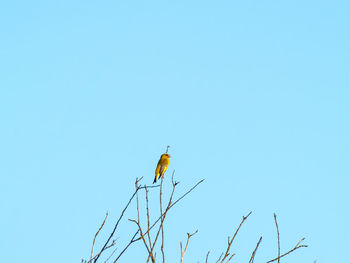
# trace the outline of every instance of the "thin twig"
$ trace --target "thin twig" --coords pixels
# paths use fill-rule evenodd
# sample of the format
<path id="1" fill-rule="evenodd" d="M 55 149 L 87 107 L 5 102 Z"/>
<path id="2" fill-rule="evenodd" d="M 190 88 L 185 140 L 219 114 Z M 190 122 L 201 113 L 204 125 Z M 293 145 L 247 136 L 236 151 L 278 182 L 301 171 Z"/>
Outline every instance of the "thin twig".
<path id="1" fill-rule="evenodd" d="M 114 254 L 118 248 L 119 247 L 116 247 L 104 262 L 105 263 L 107 263 Z"/>
<path id="2" fill-rule="evenodd" d="M 140 239 L 135 240 L 135 238 L 139 231 L 137 231 L 133 236 L 130 241 L 126 246 L 121 252 L 115 260 L 114 263 L 116 263 L 119 259 L 121 257 L 131 244 L 139 240 Z"/>
<path id="3" fill-rule="evenodd" d="M 254 261 L 256 252 L 262 240 L 262 238 L 261 236 L 253 252 L 252 253 L 251 257 L 249 261 L 249 263 L 253 263 Z"/>
<path id="4" fill-rule="evenodd" d="M 276 214 L 274 212 L 274 217 L 277 233 L 278 249 L 278 263 L 280 263 L 280 238 L 279 229 L 278 225 L 277 218 Z"/>
<path id="5" fill-rule="evenodd" d="M 222 252 L 220 256 L 216 262 L 217 263 L 221 260 L 221 257 L 225 254 Z"/>
<path id="6" fill-rule="evenodd" d="M 189 233 L 187 233 L 187 240 L 186 245 L 183 251 L 182 248 L 182 242 L 180 242 L 181 259 L 181 261 L 179 262 L 183 263 L 183 258 L 186 252 L 189 242 L 190 238 L 198 232 L 198 230 L 195 231 L 195 232 L 191 234 Z"/>
<path id="7" fill-rule="evenodd" d="M 155 260 L 149 246 L 148 246 L 143 233 L 140 220 L 140 215 L 139 202 L 138 193 L 136 194 L 137 206 L 137 220 L 138 221 L 129 219 L 131 221 L 136 223 L 139 229 L 140 235 L 140 236 L 142 239 L 146 248 L 153 263 L 155 263 Z M 138 186 L 137 182 L 136 181 L 135 186 L 137 190 Z"/>
<path id="8" fill-rule="evenodd" d="M 101 251 L 90 260 L 85 263 L 90 263 L 98 257 L 105 251 L 114 246 L 115 244 L 116 239 L 114 240 L 113 240 L 111 244 L 106 247 L 105 248 L 103 251 Z"/>
<path id="9" fill-rule="evenodd" d="M 153 252 L 153 250 L 157 241 L 158 238 L 164 222 L 166 216 L 168 211 L 170 210 L 172 202 L 172 200 L 175 190 L 177 183 L 178 182 L 173 183 L 173 187 L 172 192 L 169 199 L 168 204 L 164 212 L 161 216 L 161 220 L 160 225 L 155 238 L 153 242 L 153 245 L 151 249 L 151 252 Z"/>
<path id="10" fill-rule="evenodd" d="M 164 245 L 164 223 L 159 227 L 161 227 L 162 236 L 161 249 L 162 256 L 163 260 L 163 263 L 165 262 Z M 162 188 L 164 177 L 161 178 L 160 195 L 160 215 L 162 215 L 163 214 L 162 209 Z M 167 152 L 168 150 L 169 145 L 167 148 Z M 164 217 L 162 220 L 164 222 L 164 218 L 165 219 Z M 163 216 L 165 217 L 165 215 Z"/>
<path id="11" fill-rule="evenodd" d="M 131 202 L 135 196 L 139 189 L 140 188 L 137 188 L 129 200 L 127 204 L 123 210 L 120 216 L 115 225 L 113 230 L 102 248 L 100 251 L 99 255 L 104 251 L 109 242 L 113 236 L 124 214 Z M 139 180 L 136 177 L 136 185 L 141 179 L 142 181 L 142 176 Z M 99 256 L 95 258 L 94 263 L 96 263 L 99 257 Z"/>
<path id="12" fill-rule="evenodd" d="M 306 238 L 302 238 L 296 245 L 296 246 L 289 251 L 283 254 L 279 257 L 277 257 L 271 260 L 266 262 L 267 263 L 273 262 L 285 256 L 298 249 L 304 247 L 308 247 L 308 245 L 301 245 L 300 243 L 304 241 L 305 239 Z"/>
<path id="13" fill-rule="evenodd" d="M 182 199 L 187 195 L 193 190 L 200 184 L 205 180 L 203 179 L 201 180 L 189 190 L 179 198 L 173 203 L 171 204 L 170 208 L 171 208 Z M 177 184 L 180 182 L 175 182 L 175 184 Z"/>
<path id="14" fill-rule="evenodd" d="M 205 263 L 208 263 L 208 259 L 210 252 L 209 250 L 206 255 L 206 259 Z"/>
<path id="15" fill-rule="evenodd" d="M 233 253 L 226 262 L 227 263 L 230 261 L 231 261 L 232 257 L 236 255 Z"/>
<path id="16" fill-rule="evenodd" d="M 108 216 L 108 212 L 107 211 L 104 219 L 100 227 L 96 233 L 94 237 L 91 251 L 90 260 L 91 261 L 93 257 L 94 247 L 96 239 L 99 233 L 103 227 L 105 223 Z"/>
<path id="17" fill-rule="evenodd" d="M 149 230 L 150 226 L 150 222 L 149 209 L 148 192 L 148 190 L 146 186 L 145 186 L 146 202 L 147 218 L 147 230 Z M 149 242 L 149 246 L 152 247 L 152 245 L 150 232 L 151 231 L 147 231 L 147 234 Z"/>
<path id="18" fill-rule="evenodd" d="M 230 255 L 229 250 L 230 252 L 230 248 L 237 234 L 245 220 L 250 216 L 252 212 L 250 212 L 247 216 L 243 216 L 243 218 L 235 233 L 231 239 L 229 237 L 228 241 L 228 245 L 225 254 L 224 252 L 224 256 L 220 262 L 223 263 L 226 258 Z M 232 258 L 234 254 L 228 259 L 227 263 L 228 262 L 232 259 Z"/>
<path id="19" fill-rule="evenodd" d="M 169 209 L 171 208 L 187 195 L 192 191 L 201 183 L 205 180 L 203 179 L 201 180 L 197 183 L 190 189 L 180 197 L 174 202 L 170 205 Z M 158 219 L 151 225 L 153 226 L 151 226 L 149 231 L 156 225 L 165 213 L 158 217 Z M 177 181 L 173 182 L 173 184 L 175 183 L 176 185 L 180 183 L 179 182 L 175 182 Z M 139 237 L 137 241 L 141 239 Z"/>

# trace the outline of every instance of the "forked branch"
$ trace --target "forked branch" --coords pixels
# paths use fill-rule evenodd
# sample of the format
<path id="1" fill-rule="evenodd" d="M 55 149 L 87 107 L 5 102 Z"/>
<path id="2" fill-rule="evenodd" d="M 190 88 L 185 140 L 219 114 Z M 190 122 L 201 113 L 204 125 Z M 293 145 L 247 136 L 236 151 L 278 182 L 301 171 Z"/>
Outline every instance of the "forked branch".
<path id="1" fill-rule="evenodd" d="M 153 257 L 156 258 L 154 251 L 156 242 L 157 242 L 159 235 L 162 230 L 165 218 L 169 210 L 179 202 L 196 188 L 200 184 L 205 180 L 203 179 L 201 180 L 192 187 L 177 199 L 173 203 L 173 199 L 175 188 L 179 183 L 174 180 L 172 175 L 172 192 L 167 205 L 165 209 L 157 219 L 151 224 L 147 222 L 147 231 L 140 233 L 140 229 L 139 227 L 131 238 L 128 244 L 124 247 L 116 258 L 113 262 L 116 263 L 129 247 L 134 243 L 142 239 L 144 243 L 148 246 L 150 250 L 148 254 L 148 258 L 147 261 Z M 142 187 L 138 186 L 135 191 L 132 197 L 133 199 L 136 195 L 137 191 L 141 189 L 145 189 L 146 193 L 146 206 L 148 203 L 148 188 L 160 187 L 160 184 L 155 186 L 146 186 Z M 149 232 L 160 222 L 160 224 L 153 242 Z M 148 215 L 147 216 L 147 221 L 148 221 L 150 217 L 149 214 L 148 207 L 146 207 Z M 129 220 L 135 223 L 137 223 L 137 220 Z M 145 237 L 147 235 L 148 240 L 147 244 Z M 162 243 L 164 244 L 164 239 L 162 239 Z M 136 182 L 138 183 L 142 178 Z M 151 242 L 150 241 L 151 238 Z"/>
<path id="2" fill-rule="evenodd" d="M 187 250 L 190 238 L 198 232 L 198 230 L 195 231 L 195 232 L 191 234 L 189 233 L 187 233 L 187 241 L 184 249 L 183 251 L 182 242 L 180 242 L 181 259 L 181 261 L 179 262 L 183 263 L 183 258 Z"/>
<path id="3" fill-rule="evenodd" d="M 266 263 L 270 263 L 275 261 L 278 260 L 283 257 L 300 248 L 307 247 L 308 247 L 308 245 L 300 244 L 306 239 L 304 238 L 303 238 L 295 245 L 296 246 L 287 252 L 281 255 L 280 256 L 266 262 Z"/>
<path id="4" fill-rule="evenodd" d="M 137 185 L 136 190 L 135 191 L 132 195 L 124 208 L 121 213 L 111 233 L 107 239 L 103 246 L 97 255 L 93 258 L 93 262 L 96 263 L 100 256 L 106 249 L 108 246 L 108 248 L 111 247 L 111 244 L 109 244 L 117 229 L 124 215 L 130 204 L 136 195 L 139 190 L 144 188 L 145 187 L 138 186 L 138 184 L 142 179 L 143 177 L 139 178 L 141 179 L 136 178 L 135 185 Z M 148 188 L 155 188 L 160 186 L 158 185 L 154 186 L 148 186 Z M 116 240 L 112 240 L 112 243 L 116 242 L 114 241 Z"/>
<path id="5" fill-rule="evenodd" d="M 247 216 L 243 216 L 242 220 L 240 224 L 236 230 L 232 238 L 228 237 L 228 243 L 226 251 L 220 256 L 217 262 L 223 263 L 225 260 L 226 259 L 228 260 L 225 262 L 229 262 L 235 254 L 231 254 L 230 251 L 231 246 L 238 233 L 238 232 L 243 224 L 246 220 L 251 214 L 253 212 L 250 212 Z M 223 255 L 223 257 L 221 256 Z M 220 258 L 222 257 L 222 259 Z M 221 262 L 220 260 L 221 259 Z"/>

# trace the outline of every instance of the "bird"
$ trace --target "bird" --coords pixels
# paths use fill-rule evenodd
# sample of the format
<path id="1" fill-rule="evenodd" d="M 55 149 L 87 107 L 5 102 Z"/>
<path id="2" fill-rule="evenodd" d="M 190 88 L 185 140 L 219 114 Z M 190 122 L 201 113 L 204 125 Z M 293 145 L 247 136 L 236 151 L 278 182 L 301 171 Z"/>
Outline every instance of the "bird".
<path id="1" fill-rule="evenodd" d="M 169 161 L 170 155 L 167 153 L 163 153 L 165 154 L 162 154 L 158 162 L 155 172 L 155 178 L 153 183 L 154 183 L 158 180 L 160 176 L 163 178 L 164 178 L 164 174 L 167 169 L 169 165 Z"/>

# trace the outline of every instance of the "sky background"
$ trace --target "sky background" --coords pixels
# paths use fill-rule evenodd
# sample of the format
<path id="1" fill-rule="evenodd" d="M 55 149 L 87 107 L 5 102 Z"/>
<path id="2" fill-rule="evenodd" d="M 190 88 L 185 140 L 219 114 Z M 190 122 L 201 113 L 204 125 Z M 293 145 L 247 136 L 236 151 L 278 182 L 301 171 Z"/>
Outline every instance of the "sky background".
<path id="1" fill-rule="evenodd" d="M 93 237 L 108 210 L 109 218 L 97 244 L 97 249 L 113 226 L 133 191 L 135 178 L 143 176 L 143 184 L 153 182 L 155 166 L 160 156 L 170 144 L 171 161 L 164 184 L 168 197 L 171 172 L 175 169 L 175 179 L 180 182 L 175 196 L 179 196 L 203 177 L 206 181 L 169 212 L 165 227 L 167 262 L 179 262 L 179 241 L 185 241 L 187 232 L 200 231 L 191 240 L 184 262 L 204 262 L 206 253 L 210 250 L 210 262 L 215 262 L 226 246 L 227 236 L 232 235 L 244 215 L 254 211 L 242 228 L 232 248 L 236 255 L 231 262 L 248 262 L 259 237 L 264 236 L 254 262 L 265 262 L 278 254 L 273 212 L 278 214 L 282 252 L 289 250 L 304 236 L 308 248 L 299 250 L 284 258 L 283 263 L 346 262 L 350 231 L 349 155 L 350 139 L 350 78 L 350 34 L 349 1 L 223 1 L 159 1 L 116 0 L 112 1 L 3 1 L 0 5 L 0 120 L 0 170 L 1 180 L 0 203 L 0 249 L 2 262 L 78 262 L 89 257 Z M 116 234 L 119 252 L 136 227 L 126 218 L 135 218 L 134 202 Z M 130 248 L 119 262 L 144 262 L 146 251 L 141 242 Z M 157 190 L 153 190 L 150 198 L 153 218 L 158 215 Z"/>

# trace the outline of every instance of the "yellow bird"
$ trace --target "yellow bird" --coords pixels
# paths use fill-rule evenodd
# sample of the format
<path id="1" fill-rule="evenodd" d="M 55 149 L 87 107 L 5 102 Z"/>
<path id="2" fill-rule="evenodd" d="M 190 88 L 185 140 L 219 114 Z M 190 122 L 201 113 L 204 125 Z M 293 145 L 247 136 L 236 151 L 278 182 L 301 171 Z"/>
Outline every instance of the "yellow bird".
<path id="1" fill-rule="evenodd" d="M 155 173 L 155 178 L 153 183 L 154 183 L 158 180 L 161 175 L 163 179 L 164 178 L 164 174 L 167 169 L 169 165 L 169 161 L 170 155 L 167 153 L 163 154 L 162 154 L 156 168 Z"/>

